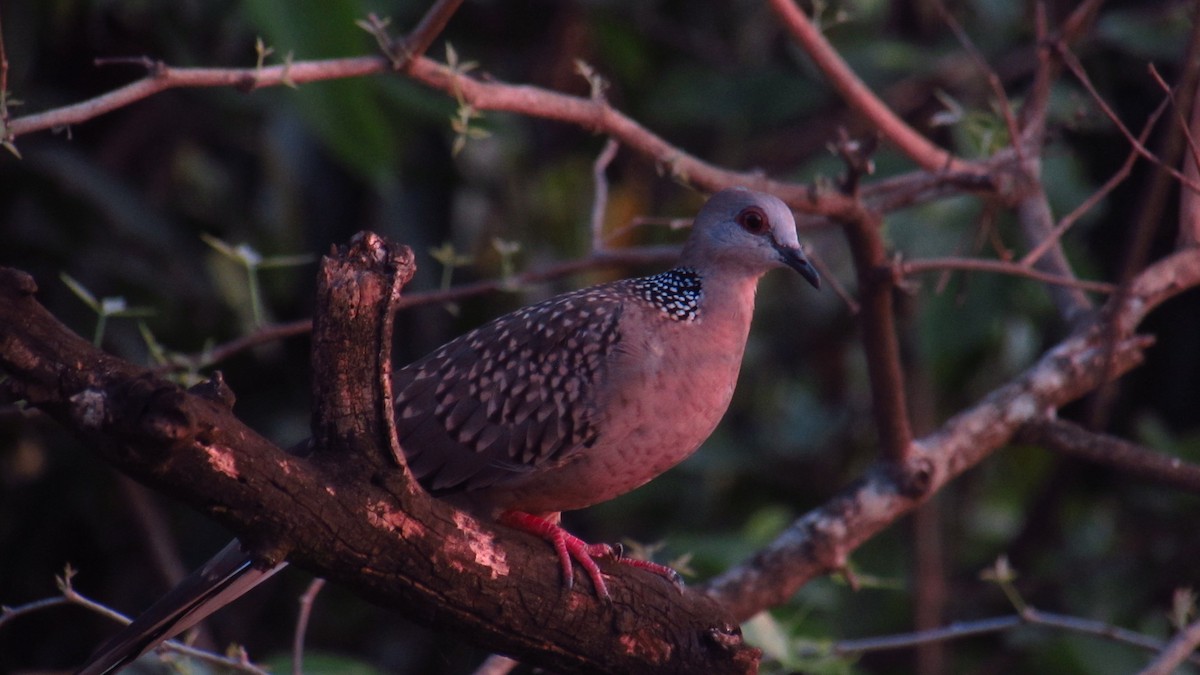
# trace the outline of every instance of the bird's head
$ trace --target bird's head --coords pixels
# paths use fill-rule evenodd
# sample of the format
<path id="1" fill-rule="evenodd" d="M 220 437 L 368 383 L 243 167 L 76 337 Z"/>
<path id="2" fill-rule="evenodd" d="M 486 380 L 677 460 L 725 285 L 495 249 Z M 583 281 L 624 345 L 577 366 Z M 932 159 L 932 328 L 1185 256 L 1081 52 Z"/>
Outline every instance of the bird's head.
<path id="1" fill-rule="evenodd" d="M 775 196 L 742 188 L 729 188 L 714 194 L 700 210 L 694 221 L 691 234 L 684 248 L 681 263 L 701 269 L 738 270 L 757 276 L 772 268 L 785 266 L 793 268 L 816 288 L 820 286 L 819 275 L 801 249 L 797 238 L 795 221 L 790 209 Z"/>

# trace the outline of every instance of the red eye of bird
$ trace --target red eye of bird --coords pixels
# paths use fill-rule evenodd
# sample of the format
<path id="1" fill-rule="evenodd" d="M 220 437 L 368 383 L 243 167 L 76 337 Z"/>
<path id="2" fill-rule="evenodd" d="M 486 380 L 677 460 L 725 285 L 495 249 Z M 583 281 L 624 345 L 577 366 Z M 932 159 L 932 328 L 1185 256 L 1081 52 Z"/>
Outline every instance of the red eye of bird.
<path id="1" fill-rule="evenodd" d="M 758 207 L 752 206 L 746 208 L 739 212 L 735 219 L 738 224 L 751 234 L 760 235 L 766 233 L 769 228 L 769 221 L 766 214 Z"/>

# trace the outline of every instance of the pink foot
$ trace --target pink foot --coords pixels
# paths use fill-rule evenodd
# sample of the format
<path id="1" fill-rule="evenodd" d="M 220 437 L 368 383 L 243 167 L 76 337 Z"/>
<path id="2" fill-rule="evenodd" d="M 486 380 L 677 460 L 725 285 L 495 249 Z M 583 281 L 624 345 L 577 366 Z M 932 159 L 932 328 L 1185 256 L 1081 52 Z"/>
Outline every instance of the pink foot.
<path id="1" fill-rule="evenodd" d="M 666 566 L 648 561 L 626 558 L 621 555 L 620 547 L 615 548 L 607 544 L 588 544 L 549 520 L 520 511 L 506 511 L 499 516 L 500 523 L 539 536 L 552 544 L 558 555 L 565 586 L 571 589 L 573 582 L 572 558 L 579 563 L 589 577 L 598 596 L 606 600 L 611 599 L 601 571 L 595 561 L 594 557 L 611 557 L 620 563 L 647 570 L 664 577 L 676 585 L 682 586 L 678 573 Z"/>

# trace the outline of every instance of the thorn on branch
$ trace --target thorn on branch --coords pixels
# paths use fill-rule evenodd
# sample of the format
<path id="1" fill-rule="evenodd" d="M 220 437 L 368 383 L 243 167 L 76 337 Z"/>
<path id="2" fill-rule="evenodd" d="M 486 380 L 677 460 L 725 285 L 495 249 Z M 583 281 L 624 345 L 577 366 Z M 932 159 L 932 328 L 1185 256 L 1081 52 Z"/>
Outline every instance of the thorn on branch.
<path id="1" fill-rule="evenodd" d="M 190 387 L 187 392 L 220 404 L 231 411 L 236 403 L 236 395 L 224 379 L 222 372 L 218 370 L 209 378 Z"/>
<path id="2" fill-rule="evenodd" d="M 846 173 L 842 178 L 839 188 L 843 194 L 850 196 L 857 196 L 862 177 L 872 175 L 875 170 L 873 155 L 878 146 L 879 140 L 878 135 L 872 135 L 863 140 L 851 139 L 844 127 L 839 127 L 837 140 L 830 144 L 830 150 L 841 158 L 846 166 Z"/>
<path id="3" fill-rule="evenodd" d="M 256 37 L 255 47 L 256 55 L 256 64 L 255 69 L 257 78 L 261 76 L 261 72 L 264 66 L 265 58 L 274 53 L 274 49 L 265 44 L 261 37 Z"/>
<path id="4" fill-rule="evenodd" d="M 373 36 L 380 50 L 388 59 L 394 71 L 400 71 L 412 58 L 403 40 L 393 39 L 387 30 L 391 23 L 390 17 L 379 18 L 374 12 L 368 14 L 366 20 L 355 20 L 356 25 Z"/>
<path id="5" fill-rule="evenodd" d="M 576 59 L 574 63 L 576 73 L 583 77 L 589 83 L 590 93 L 590 97 L 593 102 L 602 103 L 607 103 L 605 92 L 610 84 L 589 64 L 581 59 Z"/>

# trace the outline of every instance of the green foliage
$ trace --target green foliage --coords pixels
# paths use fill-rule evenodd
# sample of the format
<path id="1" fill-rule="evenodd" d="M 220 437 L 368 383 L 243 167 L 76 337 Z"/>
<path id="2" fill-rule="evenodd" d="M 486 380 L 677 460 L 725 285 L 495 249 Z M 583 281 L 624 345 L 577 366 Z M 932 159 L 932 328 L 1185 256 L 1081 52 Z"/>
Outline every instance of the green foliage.
<path id="1" fill-rule="evenodd" d="M 244 270 L 246 281 L 246 292 L 245 297 L 250 307 L 252 328 L 261 328 L 266 322 L 266 313 L 259 280 L 259 270 L 299 266 L 308 264 L 314 261 L 314 256 L 305 254 L 264 257 L 252 247 L 247 244 L 232 245 L 202 232 L 201 239 L 218 253 Z"/>
<path id="2" fill-rule="evenodd" d="M 397 133 L 380 107 L 378 78 L 356 78 L 309 84 L 288 93 L 296 99 L 296 110 L 339 159 L 370 183 L 384 186 L 394 173 L 398 159 L 396 153 Z M 368 52 L 370 44 L 354 22 L 366 14 L 361 0 L 304 0 L 282 3 L 265 0 L 248 0 L 243 6 L 256 31 L 261 31 L 273 51 L 288 54 L 289 58 L 312 59 L 346 57 Z"/>
<path id="3" fill-rule="evenodd" d="M 63 271 L 59 277 L 67 287 L 96 314 L 96 323 L 93 333 L 93 344 L 99 347 L 103 340 L 109 318 L 136 318 L 149 316 L 153 314 L 153 309 L 145 307 L 129 307 L 124 297 L 118 296 L 96 298 L 87 288 Z"/>

